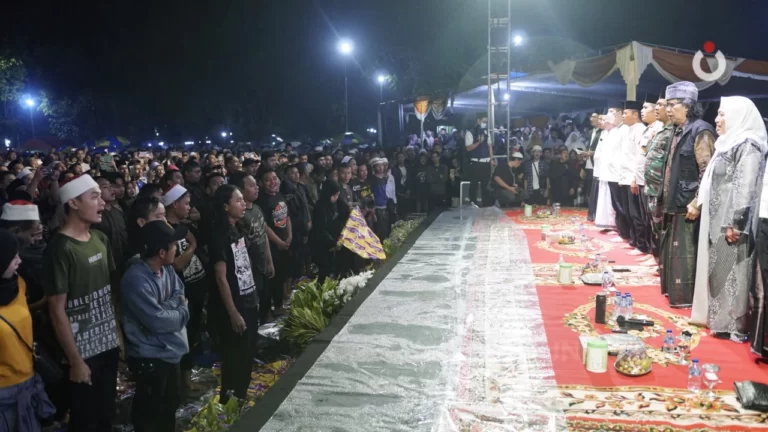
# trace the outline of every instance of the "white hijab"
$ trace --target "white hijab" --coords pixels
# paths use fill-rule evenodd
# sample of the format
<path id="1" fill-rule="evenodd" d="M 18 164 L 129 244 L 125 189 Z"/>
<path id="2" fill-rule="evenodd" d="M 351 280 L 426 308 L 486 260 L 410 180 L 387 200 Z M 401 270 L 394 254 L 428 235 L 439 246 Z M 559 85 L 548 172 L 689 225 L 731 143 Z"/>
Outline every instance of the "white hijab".
<path id="1" fill-rule="evenodd" d="M 739 96 L 722 98 L 720 108 L 725 118 L 726 133 L 719 137 L 715 144 L 715 151 L 708 165 L 699 188 L 698 197 L 698 202 L 701 206 L 701 213 L 694 295 L 690 323 L 703 326 L 708 325 L 709 274 L 709 196 L 716 157 L 748 139 L 754 140 L 764 148 L 768 143 L 768 135 L 761 116 L 751 100 Z"/>
<path id="2" fill-rule="evenodd" d="M 715 151 L 702 178 L 698 194 L 700 204 L 703 199 L 709 199 L 712 178 L 713 162 L 718 155 L 726 152 L 749 139 L 755 141 L 762 147 L 768 146 L 768 134 L 762 117 L 752 101 L 745 97 L 739 96 L 721 97 L 720 111 L 724 113 L 726 132 L 718 138 L 715 144 Z"/>

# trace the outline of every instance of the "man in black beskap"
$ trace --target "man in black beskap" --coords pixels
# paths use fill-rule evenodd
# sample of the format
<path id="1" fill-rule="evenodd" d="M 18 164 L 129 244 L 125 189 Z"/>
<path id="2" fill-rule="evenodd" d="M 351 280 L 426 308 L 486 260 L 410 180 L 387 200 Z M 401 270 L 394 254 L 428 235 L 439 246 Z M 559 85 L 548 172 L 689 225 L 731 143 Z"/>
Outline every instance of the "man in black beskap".
<path id="1" fill-rule="evenodd" d="M 280 181 L 275 171 L 265 166 L 259 175 L 261 183 L 260 189 L 264 193 L 259 195 L 256 203 L 262 211 L 267 227 L 267 236 L 269 240 L 275 274 L 269 286 L 274 308 L 273 315 L 279 316 L 284 314 L 283 301 L 286 291 L 290 292 L 287 284 L 292 264 L 289 249 L 292 242 L 292 227 L 287 205 L 283 196 L 279 191 Z"/>

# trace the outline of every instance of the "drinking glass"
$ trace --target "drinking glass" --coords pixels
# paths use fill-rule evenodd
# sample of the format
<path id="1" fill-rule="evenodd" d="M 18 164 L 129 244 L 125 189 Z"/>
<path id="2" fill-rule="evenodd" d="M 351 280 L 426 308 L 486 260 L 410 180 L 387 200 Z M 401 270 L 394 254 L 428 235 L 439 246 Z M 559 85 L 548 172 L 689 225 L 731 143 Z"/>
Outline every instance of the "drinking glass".
<path id="1" fill-rule="evenodd" d="M 718 376 L 718 372 L 720 371 L 720 367 L 716 364 L 712 363 L 702 365 L 702 383 L 706 385 L 709 390 L 707 394 L 710 400 L 713 400 L 717 397 L 713 389 L 715 385 L 721 382 Z"/>

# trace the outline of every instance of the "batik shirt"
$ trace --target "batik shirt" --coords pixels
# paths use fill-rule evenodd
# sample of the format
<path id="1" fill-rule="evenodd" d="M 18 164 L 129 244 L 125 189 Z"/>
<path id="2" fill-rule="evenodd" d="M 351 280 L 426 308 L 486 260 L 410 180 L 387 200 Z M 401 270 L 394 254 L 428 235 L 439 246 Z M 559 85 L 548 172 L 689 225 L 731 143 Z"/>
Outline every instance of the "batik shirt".
<path id="1" fill-rule="evenodd" d="M 645 192 L 648 197 L 660 197 L 664 181 L 664 173 L 666 158 L 669 149 L 669 145 L 673 136 L 673 125 L 669 122 L 661 131 L 657 133 L 648 146 L 646 152 L 645 177 Z"/>

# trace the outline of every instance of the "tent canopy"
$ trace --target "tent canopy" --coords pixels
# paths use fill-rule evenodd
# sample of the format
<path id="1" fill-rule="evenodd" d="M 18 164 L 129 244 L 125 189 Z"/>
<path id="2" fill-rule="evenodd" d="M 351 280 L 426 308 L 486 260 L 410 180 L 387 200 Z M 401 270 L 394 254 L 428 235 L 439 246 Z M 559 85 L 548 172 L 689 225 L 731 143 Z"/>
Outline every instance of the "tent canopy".
<path id="1" fill-rule="evenodd" d="M 509 110 L 512 118 L 569 113 L 604 107 L 607 101 L 643 100 L 647 94 L 662 95 L 669 84 L 683 80 L 694 82 L 700 90 L 699 101 L 717 101 L 721 96 L 741 95 L 755 99 L 768 98 L 768 62 L 726 56 L 726 68 L 722 76 L 715 81 L 702 81 L 694 71 L 695 52 L 634 42 L 626 44 L 600 51 L 600 55 L 576 60 L 568 59 L 557 64 L 549 63 L 550 71 L 509 79 Z M 453 113 L 464 115 L 487 110 L 488 85 L 481 85 L 453 96 Z M 702 72 L 712 72 L 719 64 L 713 56 L 705 56 L 699 61 Z M 502 101 L 507 88 L 507 80 L 493 84 L 494 100 Z M 496 105 L 496 115 L 506 114 L 506 104 Z M 407 113 L 413 113 L 413 103 L 403 106 Z"/>

